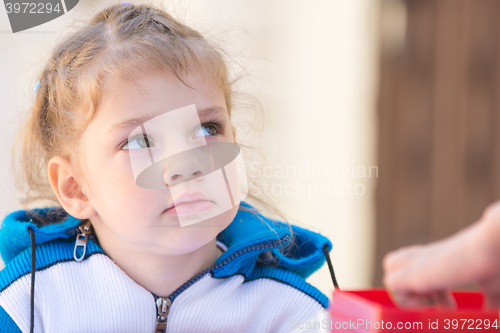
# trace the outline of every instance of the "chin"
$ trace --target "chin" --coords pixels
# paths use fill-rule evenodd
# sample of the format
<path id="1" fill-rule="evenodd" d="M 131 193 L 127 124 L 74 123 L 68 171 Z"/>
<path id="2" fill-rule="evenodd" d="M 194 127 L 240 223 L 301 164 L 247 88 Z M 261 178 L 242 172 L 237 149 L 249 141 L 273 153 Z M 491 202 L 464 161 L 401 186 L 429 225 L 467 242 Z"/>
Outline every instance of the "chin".
<path id="1" fill-rule="evenodd" d="M 235 207 L 221 214 L 203 221 L 182 227 L 179 230 L 181 234 L 183 234 L 182 238 L 186 240 L 186 244 L 188 243 L 194 246 L 200 247 L 207 244 L 211 241 L 223 230 L 232 222 L 238 210 L 238 207 Z"/>
<path id="2" fill-rule="evenodd" d="M 189 229 L 196 229 L 196 228 L 205 230 L 210 229 L 219 229 L 217 233 L 221 231 L 229 225 L 233 220 L 237 212 L 239 207 L 237 206 L 215 216 L 207 218 L 204 218 L 202 214 L 189 218 L 185 218 L 182 226 L 179 220 L 177 221 L 182 229 L 188 228 Z"/>

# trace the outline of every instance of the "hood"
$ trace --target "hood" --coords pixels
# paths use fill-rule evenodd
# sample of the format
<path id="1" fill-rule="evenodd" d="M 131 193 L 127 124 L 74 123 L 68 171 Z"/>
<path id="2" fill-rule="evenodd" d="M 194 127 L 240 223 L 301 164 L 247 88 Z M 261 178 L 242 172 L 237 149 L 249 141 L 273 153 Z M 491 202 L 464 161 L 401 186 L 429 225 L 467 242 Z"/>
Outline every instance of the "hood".
<path id="1" fill-rule="evenodd" d="M 231 224 L 218 235 L 217 239 L 227 245 L 228 249 L 217 259 L 215 275 L 221 277 L 243 272 L 253 268 L 257 262 L 280 267 L 293 272 L 305 278 L 318 269 L 325 262 L 324 246 L 328 245 L 328 252 L 332 247 L 331 242 L 325 237 L 315 232 L 279 221 L 270 219 L 262 215 L 251 205 L 243 201 L 239 205 L 254 211 L 239 210 Z M 73 236 L 78 232 L 77 228 L 83 221 L 65 213 L 60 207 L 50 207 L 38 209 L 16 211 L 6 216 L 0 228 L 0 254 L 6 265 L 14 258 L 30 246 L 30 238 L 29 227 L 33 229 L 37 245 L 61 238 L 66 239 Z M 39 225 L 32 221 L 46 221 L 45 225 Z M 239 260 L 232 260 L 237 256 Z"/>
<path id="2" fill-rule="evenodd" d="M 83 222 L 69 215 L 60 207 L 48 207 L 46 208 L 40 208 L 29 210 L 18 210 L 7 215 L 0 226 L 0 255 L 6 265 L 14 258 L 30 246 L 30 234 L 27 228 L 33 228 L 37 245 L 59 238 L 68 238 L 75 235 L 77 231 L 75 229 Z M 44 221 L 44 225 L 40 226 L 32 221 Z"/>
<path id="3" fill-rule="evenodd" d="M 228 246 L 228 250 L 219 257 L 215 265 L 222 264 L 236 255 L 240 255 L 240 259 L 227 264 L 214 272 L 216 277 L 220 277 L 242 272 L 247 273 L 252 270 L 256 263 L 280 267 L 297 274 L 305 279 L 311 274 L 322 266 L 325 261 L 324 247 L 328 245 L 328 252 L 332 247 L 332 243 L 325 237 L 318 233 L 263 216 L 251 205 L 243 201 L 239 204 L 254 211 L 239 210 L 231 224 L 216 237 Z"/>

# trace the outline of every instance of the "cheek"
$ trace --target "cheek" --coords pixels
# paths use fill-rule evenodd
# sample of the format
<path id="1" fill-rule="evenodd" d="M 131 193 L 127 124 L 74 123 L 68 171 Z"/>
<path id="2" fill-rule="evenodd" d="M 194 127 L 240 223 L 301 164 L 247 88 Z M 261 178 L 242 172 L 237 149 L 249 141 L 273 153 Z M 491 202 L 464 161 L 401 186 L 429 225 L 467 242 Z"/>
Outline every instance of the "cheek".
<path id="1" fill-rule="evenodd" d="M 159 223 L 161 208 L 158 202 L 151 190 L 142 189 L 137 187 L 129 187 L 122 185 L 118 191 L 109 192 L 107 196 L 99 204 L 101 209 L 98 212 L 103 221 L 112 229 L 123 238 L 132 239 L 144 235 L 145 230 L 151 226 Z"/>
<path id="2" fill-rule="evenodd" d="M 114 190 L 109 192 L 107 202 L 113 206 L 113 210 L 116 214 L 128 219 L 131 218 L 135 219 L 141 216 L 147 217 L 149 215 L 154 214 L 155 208 L 158 204 L 158 196 L 154 193 L 158 191 L 149 189 L 145 189 L 137 186 L 133 181 L 122 182 L 118 181 L 110 186 L 115 186 Z"/>
<path id="3" fill-rule="evenodd" d="M 144 215 L 148 213 L 148 209 L 154 201 L 156 191 L 139 187 L 135 182 L 131 169 L 126 165 L 123 164 L 114 166 L 110 163 L 103 163 L 99 165 L 94 165 L 91 171 L 92 175 L 89 185 L 90 190 L 92 194 L 91 198 L 91 202 L 98 212 L 108 212 L 109 217 L 128 218 L 126 216 L 135 217 L 139 214 Z"/>

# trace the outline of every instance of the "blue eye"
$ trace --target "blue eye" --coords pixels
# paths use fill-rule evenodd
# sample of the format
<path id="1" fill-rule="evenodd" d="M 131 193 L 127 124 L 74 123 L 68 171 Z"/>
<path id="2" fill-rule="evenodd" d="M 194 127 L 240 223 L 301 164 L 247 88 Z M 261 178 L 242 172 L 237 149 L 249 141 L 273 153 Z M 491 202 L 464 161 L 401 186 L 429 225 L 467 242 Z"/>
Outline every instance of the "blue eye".
<path id="1" fill-rule="evenodd" d="M 195 136 L 213 136 L 219 133 L 217 124 L 211 123 L 205 123 L 199 128 L 195 134 Z"/>
<path id="2" fill-rule="evenodd" d="M 145 136 L 141 134 L 127 141 L 123 147 L 122 145 L 122 149 L 131 150 L 148 148 L 149 147 L 154 147 L 154 145 L 151 145 L 151 141 Z"/>

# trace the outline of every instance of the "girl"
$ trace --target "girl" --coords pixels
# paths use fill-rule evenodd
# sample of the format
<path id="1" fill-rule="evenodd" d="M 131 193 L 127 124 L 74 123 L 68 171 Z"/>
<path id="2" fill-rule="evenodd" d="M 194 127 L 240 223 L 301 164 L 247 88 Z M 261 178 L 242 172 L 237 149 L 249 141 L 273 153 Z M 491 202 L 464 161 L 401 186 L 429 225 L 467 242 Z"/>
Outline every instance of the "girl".
<path id="1" fill-rule="evenodd" d="M 234 89 L 222 53 L 195 31 L 158 9 L 144 5 L 136 6 L 125 3 L 102 10 L 88 24 L 57 46 L 37 83 L 35 102 L 21 138 L 20 182 L 28 187 L 28 198 L 23 205 L 38 199 L 53 200 L 61 205 L 13 212 L 4 219 L 0 233 L 0 253 L 7 266 L 0 273 L 0 327 L 6 332 L 288 332 L 327 307 L 328 298 L 304 280 L 321 266 L 331 247 L 330 241 L 319 234 L 264 217 L 245 201 L 233 200 L 229 206 L 208 187 L 192 188 L 213 176 L 205 168 L 182 159 L 162 159 L 159 178 L 140 180 L 134 168 L 134 154 L 143 153 L 155 158 L 160 142 L 148 129 L 150 125 L 161 124 L 166 149 L 170 149 L 169 157 L 186 150 L 178 133 L 186 133 L 192 148 L 235 143 L 236 128 L 230 124 Z M 148 187 L 151 179 L 164 187 Z M 227 189 L 231 191 L 231 182 L 221 177 Z M 189 216 L 205 217 L 187 223 Z"/>

